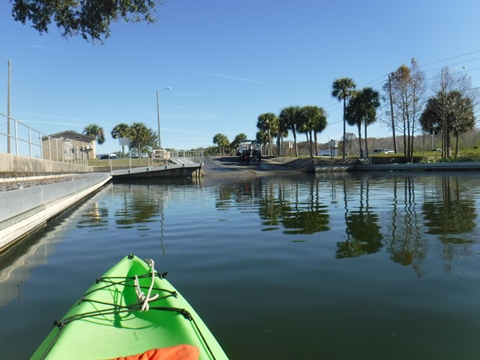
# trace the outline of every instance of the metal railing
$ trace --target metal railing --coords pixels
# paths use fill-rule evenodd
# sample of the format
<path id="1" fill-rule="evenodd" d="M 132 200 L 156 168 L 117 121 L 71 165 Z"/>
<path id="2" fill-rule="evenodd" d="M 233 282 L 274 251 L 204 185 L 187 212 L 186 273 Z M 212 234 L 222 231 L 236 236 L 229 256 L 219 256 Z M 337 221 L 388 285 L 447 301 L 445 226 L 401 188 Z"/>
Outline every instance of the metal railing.
<path id="1" fill-rule="evenodd" d="M 179 163 L 204 164 L 204 151 L 182 150 L 152 150 L 152 158 L 155 159 L 168 162 Z"/>
<path id="2" fill-rule="evenodd" d="M 180 150 L 170 151 L 172 160 L 176 159 L 182 161 L 180 162 L 185 161 L 197 164 L 203 164 L 204 162 L 204 151 L 194 151 Z"/>
<path id="3" fill-rule="evenodd" d="M 84 165 L 88 165 L 88 152 L 84 150 L 88 148 L 89 144 L 76 140 L 76 144 L 64 139 L 57 139 L 42 133 L 21 122 L 0 112 L 0 153 L 6 153 L 40 159 Z"/>
<path id="4" fill-rule="evenodd" d="M 0 153 L 6 153 L 40 159 L 84 165 L 88 165 L 90 147 L 90 143 L 83 142 L 79 139 L 74 142 L 64 138 L 55 138 L 45 134 L 25 124 L 0 112 Z M 148 159 L 148 166 L 156 165 L 154 159 L 172 162 L 204 164 L 204 151 L 198 151 L 177 150 L 167 151 L 161 151 L 161 156 L 158 157 L 153 154 Z M 130 159 L 130 167 L 132 167 L 132 159 Z"/>

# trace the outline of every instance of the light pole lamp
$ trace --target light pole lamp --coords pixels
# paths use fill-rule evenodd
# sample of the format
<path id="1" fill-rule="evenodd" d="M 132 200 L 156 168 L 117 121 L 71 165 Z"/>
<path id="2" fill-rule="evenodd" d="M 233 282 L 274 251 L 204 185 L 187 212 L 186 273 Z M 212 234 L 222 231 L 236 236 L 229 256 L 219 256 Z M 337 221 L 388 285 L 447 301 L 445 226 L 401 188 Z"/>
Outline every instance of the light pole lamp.
<path id="1" fill-rule="evenodd" d="M 158 91 L 158 90 L 156 91 L 157 109 L 158 130 L 158 148 L 161 149 L 161 140 L 160 117 L 159 98 L 159 93 L 164 90 L 170 90 L 173 88 L 171 87 L 166 87 Z"/>

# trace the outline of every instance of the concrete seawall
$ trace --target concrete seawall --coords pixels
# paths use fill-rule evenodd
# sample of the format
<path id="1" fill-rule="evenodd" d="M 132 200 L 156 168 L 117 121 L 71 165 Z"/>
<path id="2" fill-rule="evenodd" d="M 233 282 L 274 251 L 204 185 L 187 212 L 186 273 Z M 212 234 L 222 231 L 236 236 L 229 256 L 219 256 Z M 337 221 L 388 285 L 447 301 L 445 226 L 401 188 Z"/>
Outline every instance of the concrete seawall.
<path id="1" fill-rule="evenodd" d="M 90 194 L 96 191 L 108 182 L 111 178 L 110 174 L 106 173 L 92 173 L 81 175 L 71 175 L 71 181 L 64 181 L 46 185 L 34 186 L 13 191 L 8 191 L 0 192 L 0 252 L 17 242 L 25 238 L 46 224 L 47 221 L 53 218 Z"/>
<path id="2" fill-rule="evenodd" d="M 434 163 L 417 163 L 413 164 L 409 163 L 405 164 L 400 163 L 396 164 L 368 164 L 350 163 L 327 164 L 319 162 L 315 164 L 315 172 L 321 173 L 322 172 L 346 172 L 353 171 L 358 172 L 373 171 L 377 172 L 394 171 L 408 171 L 412 172 L 423 171 L 480 171 L 480 162 L 456 162 Z"/>
<path id="3" fill-rule="evenodd" d="M 42 176 L 77 173 L 85 173 L 94 172 L 93 167 L 61 162 L 38 159 L 10 154 L 0 153 L 0 178 L 4 180 L 21 178 L 25 177 Z"/>
<path id="4" fill-rule="evenodd" d="M 111 179 L 110 173 L 93 174 L 93 167 L 69 163 L 38 159 L 10 154 L 0 153 L 0 181 L 2 185 L 0 195 L 0 252 L 31 234 L 46 224 L 46 222 L 91 193 L 97 190 Z M 39 184 L 51 182 L 45 186 Z M 66 178 L 75 181 L 65 181 Z M 14 191 L 7 191 L 12 189 L 15 184 Z"/>

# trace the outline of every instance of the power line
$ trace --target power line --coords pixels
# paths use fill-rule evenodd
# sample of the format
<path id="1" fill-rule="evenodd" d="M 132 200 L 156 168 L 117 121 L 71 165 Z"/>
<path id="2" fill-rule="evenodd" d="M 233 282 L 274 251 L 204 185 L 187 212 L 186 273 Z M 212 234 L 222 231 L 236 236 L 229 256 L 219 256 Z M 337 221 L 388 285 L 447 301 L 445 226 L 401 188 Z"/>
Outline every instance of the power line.
<path id="1" fill-rule="evenodd" d="M 458 55 L 448 58 L 440 60 L 439 60 L 422 65 L 424 66 L 429 66 L 438 63 L 450 60 L 461 57 L 469 55 L 480 52 L 480 50 L 476 50 L 476 51 L 471 52 L 459 55 Z"/>

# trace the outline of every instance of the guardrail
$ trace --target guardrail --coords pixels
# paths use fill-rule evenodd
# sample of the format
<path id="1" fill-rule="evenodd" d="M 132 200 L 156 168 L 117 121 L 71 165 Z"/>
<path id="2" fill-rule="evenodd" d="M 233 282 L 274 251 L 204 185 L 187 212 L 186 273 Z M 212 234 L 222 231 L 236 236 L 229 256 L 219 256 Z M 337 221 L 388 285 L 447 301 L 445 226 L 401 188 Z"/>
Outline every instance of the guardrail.
<path id="1" fill-rule="evenodd" d="M 204 162 L 204 151 L 189 151 L 179 150 L 177 151 L 170 151 L 171 155 L 171 159 L 174 161 L 176 160 L 182 163 L 188 162 L 198 164 L 203 164 Z"/>
<path id="2" fill-rule="evenodd" d="M 194 150 L 165 150 L 152 150 L 152 159 L 155 159 L 167 162 L 175 163 L 179 163 L 204 164 L 204 151 Z"/>
<path id="3" fill-rule="evenodd" d="M 79 165 L 87 165 L 87 154 L 79 149 L 89 146 L 89 144 L 81 142 L 82 146 L 73 146 L 71 142 L 67 142 L 53 138 L 17 120 L 0 112 L 0 152 L 16 155 L 61 162 L 71 163 Z"/>

